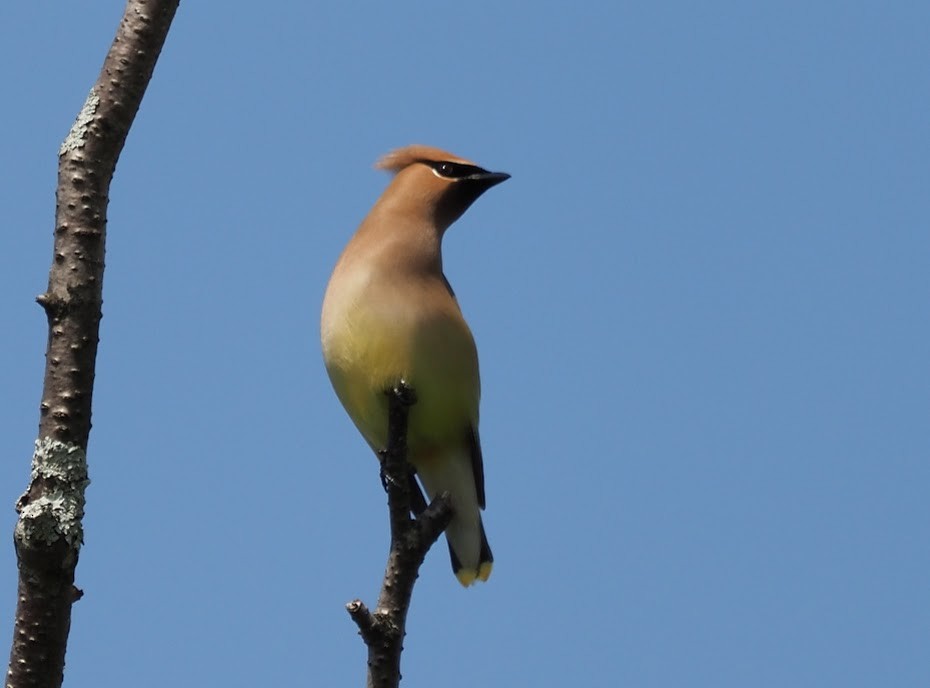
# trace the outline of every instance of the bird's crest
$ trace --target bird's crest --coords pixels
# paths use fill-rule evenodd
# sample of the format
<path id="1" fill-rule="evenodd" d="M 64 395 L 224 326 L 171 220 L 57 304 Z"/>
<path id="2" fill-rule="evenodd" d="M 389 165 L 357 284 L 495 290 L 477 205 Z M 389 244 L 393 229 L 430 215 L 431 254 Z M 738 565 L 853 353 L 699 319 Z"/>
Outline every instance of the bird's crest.
<path id="1" fill-rule="evenodd" d="M 374 168 L 396 173 L 413 164 L 422 161 L 443 162 L 447 161 L 473 165 L 472 162 L 437 148 L 423 145 L 410 145 L 390 152 L 379 159 L 375 164 Z"/>

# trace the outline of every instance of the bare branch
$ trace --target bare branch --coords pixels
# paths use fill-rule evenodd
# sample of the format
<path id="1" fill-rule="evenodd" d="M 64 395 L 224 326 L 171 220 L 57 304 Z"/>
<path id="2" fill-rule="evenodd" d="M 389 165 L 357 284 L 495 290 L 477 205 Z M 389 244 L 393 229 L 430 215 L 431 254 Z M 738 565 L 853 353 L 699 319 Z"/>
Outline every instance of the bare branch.
<path id="1" fill-rule="evenodd" d="M 53 255 L 47 291 L 36 299 L 46 312 L 49 329 L 39 428 L 30 484 L 17 503 L 19 518 L 13 535 L 20 572 L 14 634 L 6 685 L 10 688 L 61 686 L 72 605 L 82 594 L 72 583 L 83 536 L 84 491 L 88 483 L 86 451 L 91 424 L 91 406 L 102 299 L 106 221 L 109 189 L 115 167 L 178 6 L 178 0 L 129 0 L 100 74 L 60 150 Z"/>
<path id="2" fill-rule="evenodd" d="M 419 502 L 423 500 L 411 479 L 412 475 L 407 459 L 407 426 L 409 407 L 417 402 L 414 391 L 402 383 L 388 393 L 389 407 L 388 446 L 382 453 L 382 476 L 388 496 L 391 527 L 391 546 L 383 582 L 376 609 L 371 613 L 359 599 L 349 603 L 346 609 L 357 625 L 368 650 L 368 688 L 386 688 L 398 686 L 400 681 L 400 663 L 407 615 L 415 582 L 427 552 L 448 525 L 453 515 L 450 497 L 445 493 L 438 495 L 426 509 Z M 411 519 L 411 511 L 420 515 Z"/>

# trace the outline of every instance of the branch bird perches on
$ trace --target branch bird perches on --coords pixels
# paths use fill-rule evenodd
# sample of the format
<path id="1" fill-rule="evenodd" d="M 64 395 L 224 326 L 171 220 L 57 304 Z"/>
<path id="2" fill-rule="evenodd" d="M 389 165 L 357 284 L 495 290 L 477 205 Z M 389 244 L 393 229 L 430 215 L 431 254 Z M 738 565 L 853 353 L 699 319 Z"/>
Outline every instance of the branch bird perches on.
<path id="1" fill-rule="evenodd" d="M 415 391 L 403 382 L 388 392 L 388 446 L 380 452 L 382 463 L 382 479 L 387 493 L 390 517 L 391 545 L 382 586 L 375 611 L 371 611 L 358 599 L 349 603 L 346 607 L 368 649 L 368 688 L 394 688 L 400 684 L 400 658 L 403 647 L 406 619 L 415 582 L 426 554 L 448 525 L 454 513 L 448 493 L 441 493 L 427 507 L 415 483 L 407 458 L 407 424 L 409 409 L 416 401 Z"/>

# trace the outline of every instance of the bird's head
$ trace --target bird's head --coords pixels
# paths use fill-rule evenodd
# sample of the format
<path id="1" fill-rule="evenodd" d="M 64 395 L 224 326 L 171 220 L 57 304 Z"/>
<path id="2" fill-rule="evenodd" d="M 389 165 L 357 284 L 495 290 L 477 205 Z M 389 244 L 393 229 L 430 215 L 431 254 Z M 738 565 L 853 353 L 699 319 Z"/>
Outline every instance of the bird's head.
<path id="1" fill-rule="evenodd" d="M 419 145 L 411 145 L 391 152 L 380 159 L 376 164 L 377 168 L 395 173 L 395 177 L 385 194 L 394 201 L 403 204 L 408 211 L 430 215 L 438 230 L 442 232 L 465 212 L 472 203 L 488 189 L 508 179 L 510 174 L 489 171 L 472 162 L 436 148 Z"/>

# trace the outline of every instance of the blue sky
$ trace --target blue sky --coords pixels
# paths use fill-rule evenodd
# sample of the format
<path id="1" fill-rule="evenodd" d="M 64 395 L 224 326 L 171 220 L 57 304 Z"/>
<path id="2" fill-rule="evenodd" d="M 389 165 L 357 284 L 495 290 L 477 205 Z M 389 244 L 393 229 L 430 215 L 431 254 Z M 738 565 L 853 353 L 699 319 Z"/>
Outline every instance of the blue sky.
<path id="1" fill-rule="evenodd" d="M 437 145 L 514 177 L 482 198 L 447 234 L 444 265 L 480 346 L 488 507 L 485 518 L 497 565 L 489 584 L 462 591 L 450 573 L 444 546 L 431 552 L 416 588 L 404 658 L 405 686 L 761 686 L 930 686 L 930 499 L 930 198 L 930 49 L 926 3 L 534 3 L 279 4 L 183 2 L 113 181 L 84 548 L 76 578 L 87 595 L 74 607 L 66 686 L 359 684 L 365 650 L 342 606 L 355 596 L 374 603 L 387 550 L 387 516 L 375 462 L 334 398 L 321 363 L 317 322 L 323 289 L 340 250 L 388 180 L 370 166 L 382 152 L 413 142 Z M 6 333 L 0 367 L 0 529 L 11 533 L 35 438 L 46 329 L 34 296 L 44 290 L 51 251 L 57 150 L 97 74 L 122 10 L 121 2 L 32 3 L 0 7 L 0 69 L 7 94 L 0 200 L 6 216 L 0 260 L 0 308 Z M 10 545 L 0 548 L 0 646 L 8 647 L 15 599 L 15 559 Z"/>

